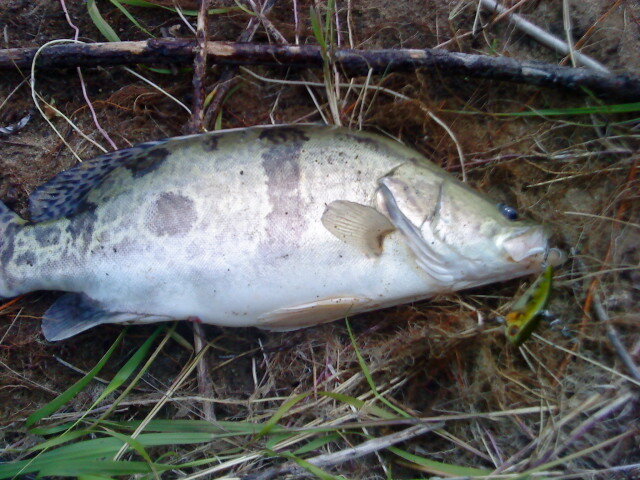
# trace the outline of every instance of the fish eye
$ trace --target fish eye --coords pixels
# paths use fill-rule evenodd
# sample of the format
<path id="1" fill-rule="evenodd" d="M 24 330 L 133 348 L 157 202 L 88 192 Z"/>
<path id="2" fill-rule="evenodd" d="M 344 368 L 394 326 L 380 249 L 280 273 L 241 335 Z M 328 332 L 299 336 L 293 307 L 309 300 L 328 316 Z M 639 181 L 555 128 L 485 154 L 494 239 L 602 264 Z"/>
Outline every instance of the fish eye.
<path id="1" fill-rule="evenodd" d="M 499 205 L 498 203 L 498 208 L 501 214 L 508 219 L 512 221 L 513 221 L 517 220 L 519 215 L 518 214 L 517 210 L 515 208 L 502 203 L 500 203 Z"/>

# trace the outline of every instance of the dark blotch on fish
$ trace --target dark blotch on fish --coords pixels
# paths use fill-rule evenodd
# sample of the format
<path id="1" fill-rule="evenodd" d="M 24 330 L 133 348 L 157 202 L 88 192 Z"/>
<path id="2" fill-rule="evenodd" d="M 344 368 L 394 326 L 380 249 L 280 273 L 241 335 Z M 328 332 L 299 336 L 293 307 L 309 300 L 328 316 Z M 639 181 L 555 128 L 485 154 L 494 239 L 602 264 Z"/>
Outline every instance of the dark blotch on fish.
<path id="1" fill-rule="evenodd" d="M 22 265 L 33 266 L 36 262 L 36 258 L 34 253 L 30 251 L 27 251 L 17 256 L 15 262 L 16 264 L 21 266 Z"/>
<path id="2" fill-rule="evenodd" d="M 193 200 L 185 196 L 171 192 L 160 194 L 153 203 L 147 213 L 146 224 L 147 228 L 156 236 L 176 236 L 183 235 L 190 231 L 197 220 L 197 216 Z"/>
<path id="3" fill-rule="evenodd" d="M 353 141 L 357 143 L 362 145 L 366 145 L 372 147 L 376 149 L 380 147 L 380 142 L 374 139 L 368 138 L 368 137 L 356 134 L 350 134 L 348 133 L 344 135 L 349 141 Z"/>
<path id="4" fill-rule="evenodd" d="M 204 139 L 202 143 L 203 150 L 207 152 L 212 152 L 217 150 L 218 149 L 219 137 L 217 134 L 213 134 Z"/>
<path id="5" fill-rule="evenodd" d="M 15 234 L 18 228 L 16 224 L 9 223 L 5 230 L 0 238 L 0 262 L 2 266 L 6 266 L 11 260 L 13 256 L 14 252 L 14 246 Z"/>
<path id="6" fill-rule="evenodd" d="M 154 148 L 146 153 L 143 158 L 135 162 L 132 162 L 126 166 L 132 173 L 135 178 L 139 178 L 159 168 L 169 155 L 170 151 L 165 148 Z"/>
<path id="7" fill-rule="evenodd" d="M 265 140 L 277 145 L 279 145 L 290 142 L 298 144 L 301 142 L 310 141 L 304 130 L 293 127 L 289 127 L 287 128 L 265 128 L 259 135 L 260 140 Z"/>
<path id="8" fill-rule="evenodd" d="M 299 160 L 301 151 L 307 138 L 302 131 L 287 128 L 287 133 L 282 136 L 276 135 L 275 140 L 293 135 L 295 140 L 281 143 L 269 138 L 275 144 L 262 154 L 262 164 L 267 177 L 267 190 L 271 210 L 267 217 L 266 227 L 269 240 L 260 245 L 261 249 L 266 253 L 273 251 L 274 247 L 284 244 L 292 238 L 299 239 L 308 224 L 304 215 L 305 203 L 300 191 L 300 182 L 301 178 Z M 270 130 L 266 129 L 263 134 Z M 278 134 L 283 131 L 277 130 Z"/>
<path id="9" fill-rule="evenodd" d="M 75 242 L 81 241 L 79 245 L 82 251 L 86 252 L 90 246 L 97 218 L 94 209 L 88 209 L 88 210 L 81 212 L 69 217 L 69 223 L 66 229 L 67 232 Z"/>
<path id="10" fill-rule="evenodd" d="M 15 250 L 15 235 L 19 227 L 14 223 L 9 223 L 0 237 L 0 272 L 1 276 L 5 281 L 8 288 L 11 288 L 15 280 L 9 269 L 9 264 L 13 257 Z"/>
<path id="11" fill-rule="evenodd" d="M 58 243 L 60 239 L 61 233 L 60 229 L 56 226 L 36 226 L 34 230 L 34 235 L 37 242 L 41 247 L 46 247 L 54 245 Z"/>

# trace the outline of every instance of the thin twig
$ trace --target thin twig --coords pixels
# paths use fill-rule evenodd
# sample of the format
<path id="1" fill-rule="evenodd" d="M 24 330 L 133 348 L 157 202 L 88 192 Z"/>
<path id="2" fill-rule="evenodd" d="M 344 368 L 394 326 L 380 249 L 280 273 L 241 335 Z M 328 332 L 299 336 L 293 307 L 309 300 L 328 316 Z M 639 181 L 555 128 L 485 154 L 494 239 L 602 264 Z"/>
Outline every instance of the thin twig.
<path id="1" fill-rule="evenodd" d="M 29 77 L 25 77 L 3 100 L 0 104 L 0 111 L 1 111 L 11 98 L 23 85 L 27 83 Z"/>
<path id="2" fill-rule="evenodd" d="M 518 28 L 544 45 L 552 49 L 565 55 L 571 54 L 571 48 L 567 43 L 555 36 L 550 34 L 541 28 L 525 19 L 525 18 L 515 13 L 511 13 L 505 16 Z M 587 67 L 604 73 L 609 71 L 606 67 L 599 62 L 582 53 L 575 51 L 573 54 L 576 62 Z M 480 2 L 485 8 L 502 14 L 508 10 L 495 0 L 480 0 Z"/>
<path id="3" fill-rule="evenodd" d="M 30 64 L 31 69 L 30 82 L 32 100 L 36 108 L 42 117 L 49 125 L 64 144 L 79 162 L 82 162 L 82 159 L 72 147 L 66 139 L 64 135 L 60 132 L 49 118 L 40 105 L 38 99 L 40 98 L 44 103 L 44 99 L 36 92 L 36 65 L 39 54 L 49 46 L 61 43 L 74 42 L 74 40 L 60 39 L 56 39 L 46 43 L 37 49 L 34 53 L 32 61 Z M 65 116 L 65 120 L 67 120 L 69 124 L 85 138 L 95 145 L 99 149 L 106 153 L 106 149 L 88 137 L 82 132 Z M 53 108 L 53 106 L 49 104 L 46 106 Z M 55 111 L 61 113 L 56 108 Z"/>
<path id="4" fill-rule="evenodd" d="M 533 332 L 533 336 L 539 340 L 557 349 L 566 353 L 571 356 L 574 356 L 583 360 L 597 367 L 627 381 L 632 383 L 637 386 L 640 386 L 640 381 L 632 377 L 622 373 L 597 361 L 593 360 L 586 356 L 578 353 L 575 351 L 568 349 L 549 341 L 543 337 Z"/>
<path id="5" fill-rule="evenodd" d="M 627 0 L 616 0 L 616 2 L 609 7 L 607 11 L 603 13 L 575 44 L 574 47 L 575 50 L 582 48 L 593 34 L 598 29 L 598 25 L 607 19 L 611 14 L 616 9 Z M 560 64 L 562 65 L 566 64 L 570 57 L 565 57 Z"/>
<path id="6" fill-rule="evenodd" d="M 456 147 L 458 153 L 461 172 L 463 182 L 467 182 L 467 178 L 465 164 L 465 157 L 461 145 L 456 136 L 448 125 L 438 117 L 429 109 L 425 108 L 426 112 L 431 119 L 432 119 L 442 127 L 450 137 L 453 141 Z"/>
<path id="7" fill-rule="evenodd" d="M 101 125 L 97 117 L 95 110 L 87 92 L 86 86 L 80 66 L 76 68 L 79 78 L 81 87 L 85 101 L 91 113 L 95 125 L 98 130 L 114 150 L 118 150 L 118 147 Z M 60 3 L 65 15 L 67 22 L 74 31 L 74 40 L 78 42 L 80 32 L 78 27 L 73 23 L 67 9 L 65 0 L 60 0 Z"/>
<path id="8" fill-rule="evenodd" d="M 530 466 L 534 468 L 549 462 L 553 458 L 558 458 L 572 444 L 583 437 L 587 432 L 614 412 L 620 409 L 626 404 L 635 398 L 635 393 L 627 393 L 602 406 L 597 412 L 590 414 L 588 418 L 576 427 L 568 434 L 562 436 L 563 440 L 561 444 L 556 445 L 552 448 L 540 454 L 538 458 Z"/>
<path id="9" fill-rule="evenodd" d="M 576 53 L 573 40 L 572 33 L 572 26 L 571 21 L 569 0 L 563 0 L 563 24 L 566 38 L 566 42 L 569 50 L 569 57 L 571 61 L 571 66 L 576 67 L 577 66 Z"/>
<path id="10" fill-rule="evenodd" d="M 143 81 L 157 90 L 167 97 L 172 100 L 180 106 L 190 115 L 192 110 L 174 96 L 169 93 L 156 84 L 133 70 L 128 68 L 129 67 L 124 67 L 124 70 Z"/>
<path id="11" fill-rule="evenodd" d="M 622 342 L 615 327 L 611 323 L 609 317 L 599 297 L 598 292 L 594 292 L 593 305 L 593 311 L 599 322 L 604 325 L 609 339 L 619 357 L 626 367 L 629 372 L 636 380 L 640 381 L 640 368 L 636 365 L 634 360 Z"/>

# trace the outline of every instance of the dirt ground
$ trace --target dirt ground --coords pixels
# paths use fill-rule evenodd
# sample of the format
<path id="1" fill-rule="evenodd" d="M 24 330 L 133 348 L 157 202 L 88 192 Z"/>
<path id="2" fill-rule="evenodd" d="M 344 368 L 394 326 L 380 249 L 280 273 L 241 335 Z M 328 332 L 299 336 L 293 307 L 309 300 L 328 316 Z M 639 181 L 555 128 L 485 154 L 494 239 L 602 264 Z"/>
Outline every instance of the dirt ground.
<path id="1" fill-rule="evenodd" d="M 631 115 L 499 117 L 495 113 L 599 105 L 599 100 L 563 91 L 419 72 L 372 78 L 372 83 L 403 94 L 409 101 L 382 94 L 371 95 L 362 115 L 364 129 L 385 132 L 412 146 L 459 177 L 459 150 L 449 134 L 424 113 L 429 108 L 453 131 L 466 158 L 469 183 L 496 199 L 516 206 L 525 215 L 550 225 L 557 244 L 573 255 L 558 271 L 550 310 L 561 322 L 542 325 L 539 334 L 547 340 L 533 338 L 522 351 L 507 344 L 497 319 L 531 279 L 515 280 L 421 303 L 358 316 L 352 322 L 359 345 L 381 391 L 416 417 L 503 411 L 527 407 L 550 407 L 551 414 L 513 415 L 499 421 L 480 418 L 446 424 L 447 435 L 429 435 L 414 440 L 405 448 L 438 461 L 493 470 L 511 458 L 522 472 L 544 460 L 561 458 L 621 435 L 621 439 L 561 463 L 552 478 L 640 478 L 639 469 L 606 470 L 640 462 L 637 386 L 618 375 L 629 375 L 608 336 L 606 325 L 592 313 L 592 301 L 599 298 L 626 350 L 640 363 L 640 207 L 637 171 L 640 123 Z M 308 391 L 337 389 L 355 397 L 370 390 L 364 378 L 345 384 L 360 368 L 343 321 L 286 334 L 266 333 L 258 330 L 205 327 L 206 339 L 214 343 L 207 357 L 215 398 L 235 400 L 216 404 L 217 419 L 264 419 L 274 412 L 283 400 L 258 401 Z M 40 291 L 0 307 L 0 457 L 15 458 L 42 438 L 26 432 L 23 419 L 77 381 L 113 343 L 123 327 L 106 325 L 57 344 L 44 341 L 38 320 L 58 294 Z M 490 13 L 478 16 L 479 27 L 472 34 L 478 2 L 459 0 L 408 0 L 400 2 L 338 0 L 338 44 L 358 48 L 421 48 L 439 46 L 451 50 L 557 63 L 563 56 L 548 50 L 503 20 L 492 25 Z M 118 147 L 185 133 L 190 116 L 168 97 L 119 67 L 83 69 L 84 84 L 100 125 Z M 25 128 L 13 135 L 0 135 L 0 199 L 25 217 L 28 194 L 58 172 L 78 163 L 65 142 L 84 160 L 96 155 L 99 150 L 57 115 L 46 109 L 64 142 L 37 112 Z M 583 51 L 616 72 L 636 72 L 640 66 L 640 4 L 634 1 L 570 0 L 573 40 L 588 36 Z M 266 82 L 240 71 L 222 110 L 223 129 L 272 123 L 323 121 L 305 86 Z M 1 48 L 40 46 L 55 39 L 74 38 L 59 0 L 1 0 L 0 7 Z M 109 148 L 93 119 L 75 69 L 36 72 L 36 91 L 65 115 L 90 139 Z M 142 418 L 192 357 L 192 351 L 171 341 L 116 415 L 126 419 Z M 13 124 L 34 108 L 25 70 L 0 73 L 0 126 Z M 289 42 L 315 43 L 309 20 L 310 0 L 280 1 L 267 17 Z M 530 0 L 516 10 L 552 34 L 565 37 L 562 1 Z M 174 12 L 152 8 L 127 7 L 153 36 L 191 34 Z M 143 67 L 134 69 L 189 106 L 193 100 L 191 70 L 165 66 L 174 72 L 165 75 Z M 163 407 L 161 418 L 204 418 L 202 402 L 188 399 L 200 391 L 195 374 L 176 393 L 186 399 Z M 238 9 L 210 17 L 209 40 L 236 40 L 250 17 Z M 155 327 L 130 327 L 113 361 L 99 375 L 110 379 Z M 148 35 L 130 22 L 111 2 L 97 1 L 103 16 L 123 40 L 145 39 Z M 382 458 L 366 457 L 334 469 L 349 478 L 386 478 Z M 81 0 L 65 2 L 82 41 L 104 41 Z M 322 81 L 322 72 L 251 67 L 252 72 L 273 79 Z M 64 408 L 69 415 L 86 410 L 104 386 L 96 381 Z M 413 463 L 391 461 L 394 478 L 428 478 L 431 474 Z M 325 403 L 286 419 L 294 427 L 334 413 Z M 342 121 L 349 125 L 356 96 L 344 94 Z M 222 69 L 214 66 L 207 72 L 207 92 L 212 89 Z M 181 323 L 176 331 L 191 343 L 194 336 L 191 324 Z M 273 34 L 260 27 L 254 41 L 275 42 Z M 326 90 L 311 89 L 324 106 Z M 213 7 L 236 5 L 214 0 Z M 299 9 L 298 27 L 294 20 L 294 4 Z M 631 400 L 612 406 L 631 392 Z"/>

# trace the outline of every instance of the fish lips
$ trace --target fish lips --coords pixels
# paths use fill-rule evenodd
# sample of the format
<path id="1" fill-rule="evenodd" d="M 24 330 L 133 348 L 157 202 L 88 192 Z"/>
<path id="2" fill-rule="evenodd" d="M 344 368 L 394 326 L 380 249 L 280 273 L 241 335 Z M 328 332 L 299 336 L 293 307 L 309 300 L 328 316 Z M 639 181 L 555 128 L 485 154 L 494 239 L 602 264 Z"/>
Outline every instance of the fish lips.
<path id="1" fill-rule="evenodd" d="M 507 255 L 509 260 L 515 263 L 524 263 L 533 266 L 538 266 L 542 268 L 548 265 L 555 266 L 562 264 L 567 258 L 566 254 L 559 249 L 549 247 L 549 232 L 542 226 L 527 227 L 506 239 L 503 243 L 503 247 Z"/>

